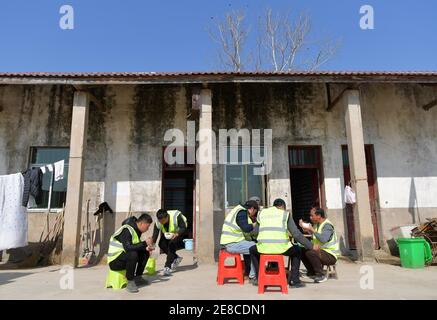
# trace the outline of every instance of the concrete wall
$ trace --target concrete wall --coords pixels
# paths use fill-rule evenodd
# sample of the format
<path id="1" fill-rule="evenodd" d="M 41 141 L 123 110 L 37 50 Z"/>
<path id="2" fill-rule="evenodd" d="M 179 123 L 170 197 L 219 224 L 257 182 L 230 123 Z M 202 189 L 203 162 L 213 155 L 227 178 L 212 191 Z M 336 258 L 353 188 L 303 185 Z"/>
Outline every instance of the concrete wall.
<path id="1" fill-rule="evenodd" d="M 330 219 L 335 223 L 342 243 L 342 247 L 346 247 L 344 237 L 345 231 L 342 204 L 342 183 L 343 175 L 341 149 L 341 144 L 346 144 L 346 139 L 342 111 L 338 108 L 330 112 L 325 112 L 326 104 L 324 86 L 315 84 L 230 84 L 217 86 L 213 93 L 214 118 L 215 130 L 235 128 L 273 129 L 273 146 L 272 173 L 267 177 L 268 183 L 268 206 L 272 205 L 273 200 L 279 197 L 285 200 L 288 208 L 292 209 L 288 149 L 289 145 L 322 145 L 325 197 Z M 215 194 L 214 205 L 222 220 L 225 215 L 224 200 L 223 195 L 219 192 Z M 223 167 L 215 172 L 215 188 L 223 191 L 224 171 Z"/>
<path id="2" fill-rule="evenodd" d="M 133 212 L 144 212 L 155 213 L 161 206 L 162 148 L 165 144 L 163 138 L 165 131 L 170 128 L 186 129 L 187 100 L 184 86 L 106 86 L 93 90 L 93 94 L 102 102 L 101 106 L 90 104 L 88 139 L 85 162 L 84 213 L 82 218 L 83 230 L 82 238 L 86 233 L 86 201 L 90 199 L 90 230 L 98 229 L 96 252 L 104 254 L 110 236 L 126 217 L 130 207 Z M 62 86 L 0 86 L 0 175 L 23 171 L 28 165 L 30 146 L 69 146 L 73 89 Z M 45 224 L 46 215 L 40 212 L 31 212 L 29 220 L 29 241 L 38 241 Z M 102 201 L 107 201 L 116 212 L 116 216 L 106 215 L 98 227 L 92 215 Z M 100 251 L 100 242 L 103 246 Z"/>
<path id="3" fill-rule="evenodd" d="M 434 99 L 437 94 L 435 89 L 424 89 L 417 85 L 393 84 L 370 84 L 360 86 L 365 143 L 374 145 L 377 180 L 377 213 L 379 222 L 380 244 L 384 249 L 389 249 L 388 244 L 393 244 L 390 229 L 398 225 L 424 222 L 426 217 L 437 217 L 437 142 L 435 138 L 437 134 L 437 107 L 425 112 L 421 106 Z M 343 253 L 348 253 L 346 222 L 344 211 L 344 184 L 341 145 L 347 145 L 345 130 L 343 108 L 339 104 L 330 112 L 326 112 L 326 92 L 323 84 L 228 84 L 215 86 L 213 93 L 214 119 L 215 129 L 246 128 L 273 128 L 273 169 L 268 178 L 268 193 L 269 205 L 277 197 L 284 198 L 291 208 L 290 186 L 287 147 L 291 145 L 322 145 L 325 203 L 329 217 L 336 226 Z M 214 205 L 215 210 L 223 220 L 226 212 L 224 194 L 215 192 Z M 224 173 L 223 166 L 219 166 L 215 172 L 215 189 L 223 191 Z M 341 86 L 334 86 L 333 90 L 340 92 Z M 218 231 L 221 225 L 216 225 Z"/>
<path id="4" fill-rule="evenodd" d="M 97 252 L 104 252 L 108 237 L 126 216 L 127 210 L 153 212 L 161 206 L 162 151 L 164 131 L 171 128 L 178 128 L 185 132 L 191 101 L 189 87 L 164 85 L 148 86 L 116 85 L 97 88 L 93 92 L 102 102 L 102 107 L 91 104 L 86 158 L 84 204 L 89 198 L 92 212 L 101 201 L 107 201 L 117 213 L 115 217 L 108 215 L 101 223 L 97 239 Z M 273 170 L 267 178 L 269 204 L 277 197 L 283 197 L 291 208 L 291 197 L 287 151 L 289 145 L 321 145 L 323 154 L 324 192 L 329 218 L 335 223 L 343 250 L 347 245 L 343 198 L 344 186 L 341 147 L 346 141 L 343 110 L 339 104 L 330 112 L 326 111 L 326 94 L 324 84 L 216 84 L 210 86 L 213 94 L 213 126 L 215 130 L 235 128 L 273 128 Z M 430 101 L 437 93 L 433 88 L 425 90 L 416 85 L 388 84 L 361 85 L 361 96 L 365 142 L 374 145 L 377 175 L 379 228 L 384 248 L 391 238 L 389 229 L 398 225 L 422 222 L 428 217 L 437 215 L 437 127 L 437 107 L 426 112 L 420 106 Z M 68 146 L 69 142 L 73 89 L 63 86 L 14 86 L 0 86 L 0 174 L 10 174 L 27 168 L 30 146 Z M 224 169 L 222 165 L 214 165 L 214 221 L 216 248 L 218 244 L 222 222 L 226 212 L 224 196 Z M 45 215 L 37 212 L 30 214 L 29 239 L 36 242 L 44 228 Z M 95 228 L 95 221 L 91 218 L 91 228 Z M 197 184 L 197 194 L 201 187 Z"/>
<path id="5" fill-rule="evenodd" d="M 187 101 L 184 88 L 176 86 L 112 86 L 94 94 L 103 102 L 103 111 L 95 106 L 90 110 L 88 145 L 87 153 L 91 159 L 86 159 L 85 176 L 86 181 L 84 199 L 95 200 L 91 207 L 95 208 L 102 200 L 107 201 L 118 214 L 116 219 L 108 214 L 102 224 L 105 234 L 103 238 L 103 251 L 114 229 L 120 225 L 130 207 L 132 211 L 155 213 L 161 206 L 162 155 L 163 137 L 166 130 L 172 128 L 178 128 L 185 131 L 187 108 Z"/>
<path id="6" fill-rule="evenodd" d="M 374 144 L 380 212 L 380 230 L 382 234 L 384 246 L 391 238 L 390 229 L 399 225 L 423 223 L 427 217 L 437 217 L 437 126 L 437 107 L 425 112 L 421 107 L 437 97 L 437 91 L 431 88 L 425 89 L 417 85 L 398 85 L 388 84 L 383 86 L 369 85 L 363 87 L 362 109 L 366 143 Z"/>

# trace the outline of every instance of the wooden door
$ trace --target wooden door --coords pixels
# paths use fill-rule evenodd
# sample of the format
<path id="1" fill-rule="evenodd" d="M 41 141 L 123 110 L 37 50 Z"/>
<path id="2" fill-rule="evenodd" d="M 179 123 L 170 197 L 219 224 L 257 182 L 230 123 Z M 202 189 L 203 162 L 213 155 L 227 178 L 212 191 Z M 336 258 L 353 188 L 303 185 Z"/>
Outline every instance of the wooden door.
<path id="1" fill-rule="evenodd" d="M 373 145 L 365 145 L 365 151 L 367 175 L 369 199 L 369 201 L 371 212 L 371 216 L 374 233 L 374 243 L 375 249 L 379 249 L 379 238 L 377 212 L 377 208 L 376 175 L 374 160 L 374 156 Z M 346 204 L 345 209 L 346 220 L 348 235 L 349 249 L 356 249 L 353 205 Z M 342 147 L 344 179 L 345 184 L 349 184 L 351 179 L 350 176 L 350 170 L 348 156 L 348 148 L 344 144 Z"/>

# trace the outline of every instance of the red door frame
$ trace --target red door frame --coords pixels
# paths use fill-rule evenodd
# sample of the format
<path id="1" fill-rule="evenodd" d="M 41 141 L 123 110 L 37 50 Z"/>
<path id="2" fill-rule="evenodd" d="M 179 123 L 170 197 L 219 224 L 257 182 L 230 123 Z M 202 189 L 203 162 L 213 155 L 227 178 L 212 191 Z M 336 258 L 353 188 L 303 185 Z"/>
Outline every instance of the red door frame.
<path id="1" fill-rule="evenodd" d="M 317 169 L 319 175 L 318 179 L 319 185 L 318 183 L 319 200 L 319 204 L 321 208 L 326 209 L 325 201 L 324 178 L 323 164 L 322 147 L 319 145 L 288 145 L 288 157 L 289 161 L 290 177 L 291 175 L 291 169 L 308 168 L 312 168 Z M 317 156 L 317 163 L 314 165 L 291 165 L 290 152 L 293 149 L 315 149 Z"/>
<path id="2" fill-rule="evenodd" d="M 176 166 L 172 167 L 172 166 L 166 164 L 164 160 L 165 150 L 167 147 L 164 146 L 162 149 L 162 166 L 161 189 L 161 207 L 164 207 L 164 186 L 165 172 L 174 171 L 172 172 L 183 171 L 192 171 L 193 173 L 193 232 L 193 240 L 194 252 L 196 249 L 196 240 L 195 242 L 196 236 L 196 168 L 195 164 L 186 164 L 186 163 L 182 166 Z M 184 150 L 184 161 L 187 162 L 187 147 L 176 147 L 175 150 Z"/>
<path id="3" fill-rule="evenodd" d="M 373 226 L 374 234 L 374 243 L 375 249 L 380 249 L 380 241 L 378 221 L 377 208 L 377 200 L 376 169 L 374 153 L 374 148 L 372 144 L 365 144 L 365 150 L 366 166 L 368 186 L 369 196 L 369 200 L 371 211 L 371 217 Z M 348 231 L 348 237 L 349 245 L 351 249 L 356 249 L 354 234 L 355 230 L 353 213 L 353 209 L 352 205 L 346 205 L 346 219 Z M 348 184 L 350 180 L 350 166 L 343 163 L 344 184 Z M 347 145 L 342 145 L 342 153 L 348 150 Z"/>

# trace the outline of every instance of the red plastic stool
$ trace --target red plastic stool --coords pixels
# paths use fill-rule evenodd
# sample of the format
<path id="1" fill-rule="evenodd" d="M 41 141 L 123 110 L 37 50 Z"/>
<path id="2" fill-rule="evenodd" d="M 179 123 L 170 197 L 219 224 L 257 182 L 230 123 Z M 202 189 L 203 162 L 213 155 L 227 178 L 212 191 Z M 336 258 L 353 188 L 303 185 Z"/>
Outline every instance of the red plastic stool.
<path id="1" fill-rule="evenodd" d="M 237 279 L 238 283 L 242 285 L 244 284 L 244 263 L 241 259 L 240 254 L 236 254 L 230 253 L 225 250 L 220 250 L 219 259 L 217 278 L 217 285 L 223 285 L 226 279 Z M 229 266 L 225 265 L 225 260 L 228 258 L 234 258 L 234 264 Z"/>
<path id="2" fill-rule="evenodd" d="M 284 259 L 283 255 L 271 255 L 261 254 L 260 259 L 260 264 L 258 282 L 258 293 L 260 294 L 265 292 L 265 286 L 280 286 L 282 294 L 287 294 L 288 292 L 287 278 L 285 272 Z M 275 261 L 278 265 L 278 270 L 275 272 L 267 271 L 266 268 L 267 264 Z"/>

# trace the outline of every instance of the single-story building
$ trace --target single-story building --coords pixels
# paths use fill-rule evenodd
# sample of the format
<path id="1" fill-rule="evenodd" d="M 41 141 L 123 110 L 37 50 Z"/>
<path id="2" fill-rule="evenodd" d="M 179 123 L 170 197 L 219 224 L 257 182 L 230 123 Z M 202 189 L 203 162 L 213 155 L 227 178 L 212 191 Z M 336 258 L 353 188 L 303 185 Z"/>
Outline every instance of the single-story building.
<path id="1" fill-rule="evenodd" d="M 179 209 L 187 216 L 198 260 L 212 263 L 217 255 L 222 224 L 226 213 L 234 206 L 252 196 L 259 196 L 263 206 L 270 206 L 275 198 L 283 198 L 296 221 L 305 216 L 312 204 L 325 208 L 338 233 L 343 255 L 353 254 L 362 260 L 373 259 L 375 249 L 391 250 L 393 243 L 391 229 L 397 226 L 422 222 L 437 215 L 437 106 L 437 72 L 271 72 L 128 73 L 0 73 L 0 176 L 65 159 L 67 176 L 50 187 L 50 172 L 44 175 L 44 202 L 38 206 L 29 204 L 29 242 L 37 242 L 47 223 L 46 212 L 50 202 L 49 226 L 53 222 L 59 209 L 66 205 L 62 255 L 63 263 L 77 264 L 86 236 L 86 209 L 89 202 L 91 231 L 97 228 L 96 251 L 104 258 L 110 236 L 129 213 L 148 212 L 153 214 L 160 208 Z M 171 164 L 164 161 L 166 148 L 172 141 L 165 137 L 169 129 L 180 129 L 188 148 L 210 147 L 218 153 L 236 146 L 210 139 L 191 140 L 190 134 L 207 128 L 219 136 L 219 130 L 239 129 L 271 130 L 271 171 L 264 175 L 256 175 L 253 170 L 259 163 L 186 162 L 181 164 Z M 115 212 L 106 213 L 97 227 L 91 214 L 105 200 Z M 344 205 L 344 185 L 350 185 L 356 194 L 356 204 Z"/>

